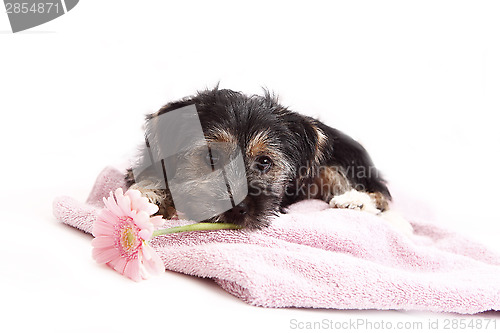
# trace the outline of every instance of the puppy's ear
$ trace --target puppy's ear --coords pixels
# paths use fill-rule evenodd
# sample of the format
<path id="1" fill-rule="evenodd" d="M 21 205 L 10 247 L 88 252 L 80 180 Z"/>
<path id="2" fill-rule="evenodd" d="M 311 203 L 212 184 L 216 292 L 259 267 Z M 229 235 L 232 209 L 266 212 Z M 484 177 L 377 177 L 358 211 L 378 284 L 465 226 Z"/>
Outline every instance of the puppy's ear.
<path id="1" fill-rule="evenodd" d="M 309 167 L 309 161 L 317 159 L 315 158 L 319 143 L 318 134 L 316 128 L 314 119 L 292 112 L 285 112 L 282 117 L 283 122 L 287 128 L 289 134 L 283 139 L 283 143 L 288 155 L 301 166 L 305 166 Z"/>

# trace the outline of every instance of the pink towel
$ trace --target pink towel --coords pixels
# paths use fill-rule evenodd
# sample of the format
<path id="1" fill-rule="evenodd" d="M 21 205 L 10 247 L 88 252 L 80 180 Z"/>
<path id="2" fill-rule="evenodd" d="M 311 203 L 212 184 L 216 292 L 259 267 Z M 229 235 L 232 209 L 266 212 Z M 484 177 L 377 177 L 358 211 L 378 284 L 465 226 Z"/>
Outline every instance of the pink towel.
<path id="1" fill-rule="evenodd" d="M 267 307 L 294 307 L 352 309 L 387 309 L 422 310 L 471 314 L 491 310 L 500 311 L 500 256 L 480 245 L 467 240 L 456 234 L 425 222 L 422 216 L 406 212 L 415 232 L 409 236 L 398 233 L 383 219 L 364 212 L 342 209 L 329 209 L 326 203 L 315 200 L 298 202 L 290 207 L 290 213 L 275 218 L 269 228 L 253 232 L 237 230 L 205 231 L 166 235 L 155 238 L 152 243 L 168 270 L 206 278 L 211 278 L 226 291 L 250 304 Z M 125 187 L 122 173 L 113 168 L 106 168 L 99 176 L 86 203 L 82 203 L 68 197 L 58 197 L 54 202 L 54 214 L 62 222 L 90 233 L 97 214 L 102 205 L 102 198 L 117 187 Z M 168 221 L 169 223 L 190 223 L 187 221 Z"/>

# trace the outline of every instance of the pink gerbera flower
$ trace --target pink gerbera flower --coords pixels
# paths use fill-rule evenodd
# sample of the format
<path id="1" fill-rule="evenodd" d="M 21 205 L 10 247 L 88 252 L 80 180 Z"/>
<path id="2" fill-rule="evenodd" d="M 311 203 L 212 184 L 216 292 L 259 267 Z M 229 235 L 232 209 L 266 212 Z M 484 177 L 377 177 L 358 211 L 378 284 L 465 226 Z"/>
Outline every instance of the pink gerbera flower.
<path id="1" fill-rule="evenodd" d="M 162 260 L 147 242 L 152 238 L 155 227 L 160 226 L 163 220 L 161 216 L 150 216 L 158 211 L 158 207 L 151 203 L 136 190 L 129 190 L 124 194 L 122 189 L 118 188 L 115 193 L 111 192 L 109 198 L 102 198 L 105 205 L 94 224 L 92 233 L 95 237 L 92 242 L 93 248 L 92 256 L 99 263 L 105 263 L 117 271 L 135 281 L 139 281 L 148 278 L 150 274 L 157 274 L 165 270 Z"/>

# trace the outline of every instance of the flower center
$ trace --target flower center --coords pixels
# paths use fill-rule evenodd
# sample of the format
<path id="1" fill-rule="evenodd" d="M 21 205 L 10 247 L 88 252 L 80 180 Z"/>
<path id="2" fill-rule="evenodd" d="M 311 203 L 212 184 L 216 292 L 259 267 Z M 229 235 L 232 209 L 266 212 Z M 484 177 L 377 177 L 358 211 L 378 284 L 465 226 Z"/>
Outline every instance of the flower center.
<path id="1" fill-rule="evenodd" d="M 138 235 L 139 229 L 133 222 L 132 218 L 128 217 L 120 217 L 117 230 L 118 235 L 117 239 L 116 246 L 119 250 L 121 256 L 130 259 L 136 258 L 139 248 L 141 244 L 141 240 Z"/>
<path id="2" fill-rule="evenodd" d="M 132 228 L 129 227 L 122 230 L 120 240 L 121 238 L 121 244 L 126 250 L 130 250 L 134 247 L 136 240 L 136 238 L 133 232 Z"/>

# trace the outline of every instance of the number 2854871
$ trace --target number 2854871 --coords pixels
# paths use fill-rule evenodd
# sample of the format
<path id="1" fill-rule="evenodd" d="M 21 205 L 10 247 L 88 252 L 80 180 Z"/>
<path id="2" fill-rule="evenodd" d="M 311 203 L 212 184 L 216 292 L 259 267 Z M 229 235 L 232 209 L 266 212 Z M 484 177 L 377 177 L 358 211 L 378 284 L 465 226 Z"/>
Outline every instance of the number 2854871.
<path id="1" fill-rule="evenodd" d="M 60 7 L 60 3 L 51 3 L 49 2 L 45 3 L 41 2 L 39 3 L 5 3 L 6 10 L 7 14 L 28 14 L 26 13 L 38 14 L 59 13 Z"/>

